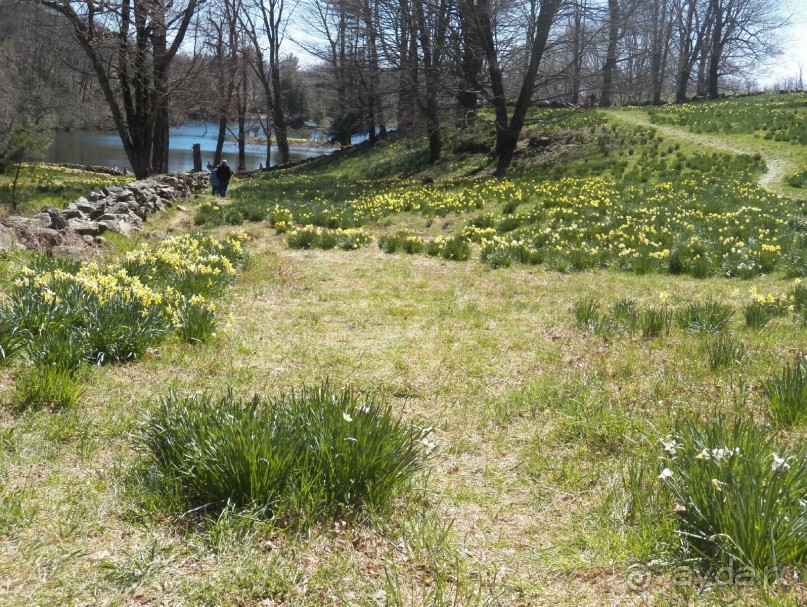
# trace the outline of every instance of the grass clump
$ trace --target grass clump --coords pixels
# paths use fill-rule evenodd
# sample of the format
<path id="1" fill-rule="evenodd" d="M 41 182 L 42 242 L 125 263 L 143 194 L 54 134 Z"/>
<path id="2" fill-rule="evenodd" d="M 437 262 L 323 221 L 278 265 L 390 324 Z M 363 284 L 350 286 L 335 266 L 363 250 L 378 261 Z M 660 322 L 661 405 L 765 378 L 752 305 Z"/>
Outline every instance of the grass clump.
<path id="1" fill-rule="evenodd" d="M 187 297 L 182 295 L 176 303 L 176 318 L 177 322 L 176 329 L 178 335 L 183 341 L 194 344 L 205 343 L 214 338 L 217 325 L 215 304 L 208 304 L 202 296 Z"/>
<path id="2" fill-rule="evenodd" d="M 729 334 L 720 334 L 710 338 L 704 342 L 702 348 L 706 355 L 710 368 L 714 371 L 741 362 L 745 354 L 746 348 L 744 342 Z"/>
<path id="3" fill-rule="evenodd" d="M 807 188 L 807 170 L 803 170 L 799 172 L 791 175 L 788 175 L 785 179 L 786 183 L 792 187 L 800 189 L 803 188 Z"/>
<path id="4" fill-rule="evenodd" d="M 785 454 L 777 446 L 772 437 L 748 419 L 732 423 L 721 416 L 708 422 L 683 418 L 677 422 L 673 437 L 664 441 L 663 467 L 659 478 L 676 501 L 680 536 L 686 553 L 708 567 L 724 566 L 749 568 L 755 575 L 775 576 L 785 568 L 807 565 L 807 510 L 803 502 L 807 484 L 807 453 Z"/>
<path id="5" fill-rule="evenodd" d="M 734 313 L 733 307 L 727 304 L 723 304 L 710 300 L 702 302 L 691 302 L 679 310 L 677 320 L 680 328 L 698 332 L 714 333 L 722 331 L 727 327 Z"/>
<path id="6" fill-rule="evenodd" d="M 215 307 L 203 303 L 206 298 L 222 295 L 236 278 L 236 269 L 247 264 L 250 258 L 242 246 L 247 236 L 235 234 L 218 240 L 205 236 L 184 235 L 165 240 L 156 247 L 143 247 L 128 253 L 122 263 L 101 266 L 97 264 L 69 265 L 59 262 L 36 260 L 34 267 L 23 267 L 13 284 L 8 303 L 0 309 L 0 363 L 18 349 L 24 349 L 30 362 L 42 367 L 53 367 L 72 372 L 85 362 L 100 365 L 137 359 L 175 330 L 183 340 L 192 342 L 207 341 L 213 336 L 216 322 Z"/>
<path id="7" fill-rule="evenodd" d="M 408 487 L 434 445 L 427 440 L 431 428 L 421 429 L 405 421 L 388 406 L 362 398 L 352 389 L 336 390 L 326 383 L 316 387 L 303 389 L 271 399 L 255 396 L 251 399 L 236 398 L 231 391 L 218 399 L 209 393 L 189 398 L 172 393 L 160 400 L 142 424 L 136 442 L 167 485 L 178 489 L 191 506 L 220 509 L 230 505 L 263 510 L 268 516 L 303 523 L 361 509 L 382 509 Z"/>
<path id="8" fill-rule="evenodd" d="M 767 379 L 763 384 L 763 391 L 772 417 L 780 426 L 792 426 L 804 420 L 807 415 L 807 372 L 803 361 L 796 361 L 793 365 L 787 364 L 780 374 Z"/>
<path id="9" fill-rule="evenodd" d="M 4 314 L 0 313 L 0 364 L 3 364 L 25 345 L 25 334 L 20 327 Z"/>
<path id="10" fill-rule="evenodd" d="M 16 406 L 21 409 L 64 409 L 76 406 L 83 395 L 84 390 L 78 378 L 69 370 L 53 366 L 41 366 L 37 365 L 24 370 L 16 380 L 13 400 Z"/>

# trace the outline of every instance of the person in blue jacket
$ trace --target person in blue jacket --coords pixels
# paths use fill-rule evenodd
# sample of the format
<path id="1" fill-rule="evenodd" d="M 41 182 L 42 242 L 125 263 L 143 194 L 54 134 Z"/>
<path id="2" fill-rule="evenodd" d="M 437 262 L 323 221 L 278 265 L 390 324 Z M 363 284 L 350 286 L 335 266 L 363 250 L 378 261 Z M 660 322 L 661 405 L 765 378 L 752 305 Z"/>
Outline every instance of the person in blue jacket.
<path id="1" fill-rule="evenodd" d="M 217 171 L 217 167 L 213 167 L 210 173 L 210 184 L 212 188 L 212 193 L 214 196 L 220 194 L 221 182 L 218 176 Z"/>

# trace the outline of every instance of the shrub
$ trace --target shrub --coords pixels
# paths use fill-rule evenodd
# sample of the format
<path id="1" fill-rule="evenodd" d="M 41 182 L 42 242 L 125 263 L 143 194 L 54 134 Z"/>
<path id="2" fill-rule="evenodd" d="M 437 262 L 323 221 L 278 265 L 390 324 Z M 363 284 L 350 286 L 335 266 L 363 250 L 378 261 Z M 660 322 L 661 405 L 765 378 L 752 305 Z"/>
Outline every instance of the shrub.
<path id="1" fill-rule="evenodd" d="M 337 516 L 347 511 L 388 506 L 392 498 L 408 487 L 412 478 L 422 467 L 432 445 L 428 440 L 429 429 L 419 429 L 405 421 L 388 406 L 361 399 L 352 389 L 337 391 L 326 383 L 316 388 L 306 388 L 270 400 L 256 396 L 249 400 L 237 398 L 230 392 L 218 399 L 209 394 L 192 397 L 183 397 L 173 393 L 160 400 L 141 425 L 136 442 L 169 485 L 178 486 L 191 505 L 223 508 L 230 504 L 242 507 L 258 507 L 273 516 L 306 522 L 320 517 Z"/>
<path id="2" fill-rule="evenodd" d="M 807 512 L 803 500 L 807 486 L 807 453 L 789 456 L 780 451 L 772 439 L 750 420 L 739 420 L 732 424 L 720 416 L 708 422 L 692 419 L 678 419 L 673 438 L 663 442 L 665 449 L 660 477 L 678 504 L 680 537 L 686 550 L 706 565 L 751 567 L 755 572 L 769 575 L 782 568 L 807 564 Z"/>
<path id="3" fill-rule="evenodd" d="M 38 365 L 24 370 L 16 380 L 15 387 L 14 402 L 20 409 L 41 409 L 46 408 L 61 409 L 76 406 L 83 395 L 83 388 L 78 380 L 71 371 L 53 366 L 38 366 Z"/>
<path id="4" fill-rule="evenodd" d="M 783 426 L 790 426 L 799 422 L 807 416 L 807 371 L 802 361 L 796 361 L 793 365 L 787 364 L 779 375 L 770 378 L 763 383 L 763 390 L 771 415 L 777 423 Z"/>

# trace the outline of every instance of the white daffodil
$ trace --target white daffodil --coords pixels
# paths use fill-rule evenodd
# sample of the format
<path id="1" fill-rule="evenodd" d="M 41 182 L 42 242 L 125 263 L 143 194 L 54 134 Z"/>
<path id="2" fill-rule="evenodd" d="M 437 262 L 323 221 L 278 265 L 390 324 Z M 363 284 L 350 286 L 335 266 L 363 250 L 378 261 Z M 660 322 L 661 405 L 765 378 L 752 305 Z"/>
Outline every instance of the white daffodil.
<path id="1" fill-rule="evenodd" d="M 696 459 L 703 460 L 707 460 L 711 459 L 711 455 L 705 447 L 700 453 L 695 456 Z"/>
<path id="2" fill-rule="evenodd" d="M 727 484 L 717 479 L 712 479 L 711 482 L 715 487 L 718 491 L 722 491 L 724 486 Z"/>
<path id="3" fill-rule="evenodd" d="M 665 480 L 672 477 L 675 474 L 668 468 L 664 468 L 658 478 L 662 480 Z"/>
<path id="4" fill-rule="evenodd" d="M 790 468 L 790 464 L 788 462 L 789 458 L 781 458 L 775 453 L 772 454 L 773 459 L 772 468 L 773 471 L 785 470 Z"/>
<path id="5" fill-rule="evenodd" d="M 352 422 L 353 420 L 353 418 L 347 412 L 343 412 L 343 414 L 342 415 L 344 420 L 348 423 Z"/>
<path id="6" fill-rule="evenodd" d="M 662 439 L 660 442 L 663 444 L 664 451 L 672 455 L 676 454 L 678 448 L 682 448 L 684 445 L 677 444 L 674 440 L 666 441 Z"/>

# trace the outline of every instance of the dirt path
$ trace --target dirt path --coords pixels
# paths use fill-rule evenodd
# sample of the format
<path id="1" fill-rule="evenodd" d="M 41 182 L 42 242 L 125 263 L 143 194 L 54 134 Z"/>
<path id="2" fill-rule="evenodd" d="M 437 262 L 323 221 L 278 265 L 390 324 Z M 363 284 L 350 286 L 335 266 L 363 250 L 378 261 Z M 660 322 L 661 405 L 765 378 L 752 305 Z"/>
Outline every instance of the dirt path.
<path id="1" fill-rule="evenodd" d="M 796 172 L 796 162 L 785 152 L 774 154 L 759 147 L 740 144 L 729 137 L 725 137 L 692 133 L 684 128 L 655 124 L 645 117 L 632 112 L 609 112 L 609 116 L 630 124 L 652 128 L 666 137 L 673 139 L 683 140 L 716 150 L 733 154 L 752 154 L 759 153 L 764 159 L 767 169 L 758 179 L 758 183 L 766 189 L 781 195 L 784 177 L 789 173 Z"/>

